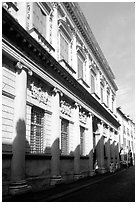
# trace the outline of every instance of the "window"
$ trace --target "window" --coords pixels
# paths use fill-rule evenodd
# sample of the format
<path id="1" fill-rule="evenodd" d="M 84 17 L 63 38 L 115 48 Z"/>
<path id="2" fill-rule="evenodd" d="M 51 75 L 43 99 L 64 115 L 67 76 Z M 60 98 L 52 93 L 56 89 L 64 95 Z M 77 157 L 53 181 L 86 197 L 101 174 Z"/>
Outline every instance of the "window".
<path id="1" fill-rule="evenodd" d="M 35 3 L 37 2 L 33 3 L 33 22 L 32 22 L 34 27 L 38 30 L 36 31 L 39 31 L 40 34 L 44 36 L 42 37 L 46 37 L 46 16 L 37 3 Z"/>
<path id="2" fill-rule="evenodd" d="M 103 99 L 104 101 L 103 96 L 103 87 L 102 85 L 100 89 L 101 93 L 101 103 L 103 103 Z"/>
<path id="3" fill-rule="evenodd" d="M 31 153 L 43 153 L 43 131 L 44 115 L 44 111 L 41 109 L 34 106 L 33 108 L 32 106 L 31 117 L 31 132 L 30 141 Z"/>
<path id="4" fill-rule="evenodd" d="M 83 59 L 78 56 L 78 60 L 77 58 L 78 62 L 78 79 L 81 79 L 79 78 L 83 79 L 84 77 L 84 69 L 83 71 L 84 67 L 84 61 L 82 60 Z"/>
<path id="5" fill-rule="evenodd" d="M 110 97 L 110 93 L 107 89 L 107 105 L 109 109 L 109 103 Z"/>
<path id="6" fill-rule="evenodd" d="M 125 135 L 126 131 L 125 126 L 123 124 L 123 132 Z"/>
<path id="7" fill-rule="evenodd" d="M 95 77 L 91 72 L 91 93 L 95 93 Z"/>
<path id="8" fill-rule="evenodd" d="M 85 128 L 84 128 L 80 126 L 80 155 L 83 156 L 85 155 Z"/>
<path id="9" fill-rule="evenodd" d="M 69 140 L 68 142 L 69 136 L 69 122 L 67 120 L 63 119 L 62 118 L 61 125 L 61 149 L 62 155 L 68 155 L 69 153 Z"/>
<path id="10" fill-rule="evenodd" d="M 69 44 L 65 38 L 64 38 L 62 34 L 60 34 L 60 59 L 64 59 L 68 64 L 69 58 Z"/>
<path id="11" fill-rule="evenodd" d="M 126 146 L 126 138 L 123 138 L 123 144 L 125 148 Z"/>
<path id="12" fill-rule="evenodd" d="M 114 111 L 114 94 L 112 97 L 112 111 Z"/>

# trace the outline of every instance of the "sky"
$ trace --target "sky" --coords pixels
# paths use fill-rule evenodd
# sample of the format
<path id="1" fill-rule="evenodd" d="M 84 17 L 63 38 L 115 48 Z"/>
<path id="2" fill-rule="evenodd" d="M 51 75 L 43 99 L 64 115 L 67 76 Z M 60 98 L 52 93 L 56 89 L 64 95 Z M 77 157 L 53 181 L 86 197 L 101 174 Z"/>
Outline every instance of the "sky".
<path id="1" fill-rule="evenodd" d="M 135 122 L 135 4 L 132 2 L 79 2 L 79 4 L 98 43 L 110 67 L 113 72 L 115 77 L 115 81 L 118 87 L 117 96 L 117 107 L 121 106 L 121 109 L 124 114 L 129 115 L 131 119 Z"/>

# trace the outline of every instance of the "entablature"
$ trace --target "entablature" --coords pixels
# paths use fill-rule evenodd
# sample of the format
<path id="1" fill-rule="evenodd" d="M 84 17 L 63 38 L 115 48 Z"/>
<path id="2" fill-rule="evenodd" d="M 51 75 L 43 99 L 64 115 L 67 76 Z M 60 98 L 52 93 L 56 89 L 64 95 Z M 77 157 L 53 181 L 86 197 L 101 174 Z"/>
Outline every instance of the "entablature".
<path id="1" fill-rule="evenodd" d="M 17 21 L 14 20 L 3 8 L 3 17 L 2 21 L 3 25 L 3 37 L 6 39 L 22 52 L 33 61 L 40 66 L 42 71 L 43 69 L 44 73 L 46 73 L 57 81 L 61 84 L 68 90 L 75 95 L 89 107 L 90 107 L 109 121 L 116 127 L 120 126 L 119 125 L 118 121 L 106 110 L 102 107 L 102 105 L 93 97 L 91 95 L 82 85 L 78 83 L 76 79 L 69 74 L 48 52 L 32 37 L 28 34 L 28 33 L 23 27 L 19 25 Z"/>

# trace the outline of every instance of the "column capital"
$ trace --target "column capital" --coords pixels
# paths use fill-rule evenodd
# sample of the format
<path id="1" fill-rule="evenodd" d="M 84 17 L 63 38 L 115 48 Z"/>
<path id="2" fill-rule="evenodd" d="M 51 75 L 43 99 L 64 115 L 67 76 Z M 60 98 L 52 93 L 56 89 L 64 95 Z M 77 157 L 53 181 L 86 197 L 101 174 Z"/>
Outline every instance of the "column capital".
<path id="1" fill-rule="evenodd" d="M 21 72 L 22 68 L 23 69 L 28 72 L 28 73 L 31 77 L 33 73 L 32 70 L 23 64 L 22 60 L 18 61 L 16 64 L 16 68 L 19 69 L 17 70 Z"/>
<path id="2" fill-rule="evenodd" d="M 76 109 L 77 108 L 81 108 L 80 104 L 78 102 L 74 102 L 74 108 Z"/>
<path id="3" fill-rule="evenodd" d="M 94 117 L 94 114 L 93 113 L 89 111 L 88 113 L 88 117 Z"/>
<path id="4" fill-rule="evenodd" d="M 59 89 L 56 87 L 54 87 L 52 91 L 53 95 L 56 95 L 57 93 L 61 96 L 63 96 L 63 92 Z"/>

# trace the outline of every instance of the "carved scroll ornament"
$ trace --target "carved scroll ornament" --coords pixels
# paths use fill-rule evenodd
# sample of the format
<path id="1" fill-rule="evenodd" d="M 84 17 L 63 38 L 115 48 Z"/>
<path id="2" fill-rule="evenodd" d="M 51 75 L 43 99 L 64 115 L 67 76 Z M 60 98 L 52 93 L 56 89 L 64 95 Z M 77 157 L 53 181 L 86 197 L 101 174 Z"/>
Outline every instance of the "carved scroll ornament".
<path id="1" fill-rule="evenodd" d="M 42 88 L 40 84 L 38 88 L 36 85 L 35 87 L 34 82 L 30 85 L 31 87 L 31 94 L 32 98 L 36 99 L 40 102 L 44 103 L 46 105 L 48 101 L 48 93 L 42 90 Z"/>

